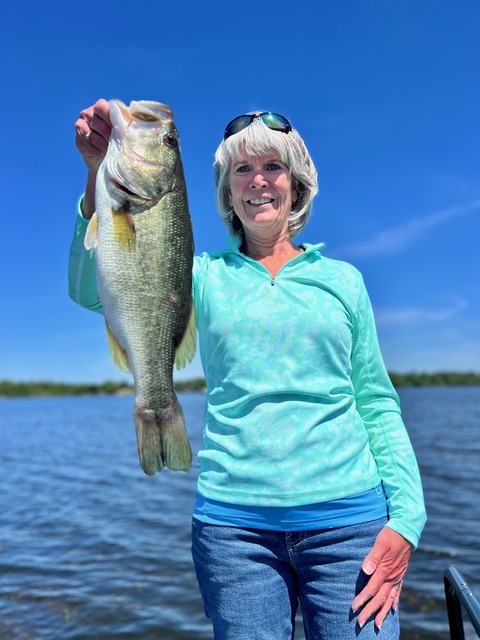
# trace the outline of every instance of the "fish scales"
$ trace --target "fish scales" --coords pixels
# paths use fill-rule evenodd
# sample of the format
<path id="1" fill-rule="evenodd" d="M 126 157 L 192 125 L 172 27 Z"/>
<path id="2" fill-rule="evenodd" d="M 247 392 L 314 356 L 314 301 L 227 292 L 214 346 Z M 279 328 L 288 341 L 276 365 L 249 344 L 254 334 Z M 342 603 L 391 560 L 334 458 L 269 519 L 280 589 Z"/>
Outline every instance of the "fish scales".
<path id="1" fill-rule="evenodd" d="M 135 388 L 134 418 L 140 462 L 146 474 L 152 475 L 165 466 L 174 470 L 187 470 L 191 464 L 191 451 L 185 427 L 183 413 L 175 393 L 172 373 L 175 358 L 181 365 L 192 360 L 195 350 L 195 325 L 191 295 L 191 283 L 193 256 L 193 236 L 177 134 L 171 110 L 160 103 L 136 102 L 127 107 L 119 101 L 110 101 L 110 111 L 113 128 L 107 153 L 98 173 L 96 188 L 96 214 L 90 223 L 85 245 L 96 249 L 98 289 L 107 325 L 110 346 L 115 362 L 122 368 L 128 367 L 133 373 Z"/>

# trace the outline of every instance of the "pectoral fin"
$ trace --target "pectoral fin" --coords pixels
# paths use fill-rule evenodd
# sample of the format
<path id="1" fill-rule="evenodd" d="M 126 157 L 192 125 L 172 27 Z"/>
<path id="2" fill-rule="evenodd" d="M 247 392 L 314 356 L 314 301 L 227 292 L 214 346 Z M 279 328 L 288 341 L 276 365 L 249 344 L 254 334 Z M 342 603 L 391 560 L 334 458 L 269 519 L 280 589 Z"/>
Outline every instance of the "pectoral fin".
<path id="1" fill-rule="evenodd" d="M 196 350 L 196 320 L 194 304 L 192 302 L 189 320 L 185 333 L 179 345 L 176 350 L 175 357 L 175 364 L 177 369 L 182 369 L 189 363 L 192 361 Z"/>
<path id="2" fill-rule="evenodd" d="M 114 239 L 121 248 L 126 251 L 134 251 L 136 247 L 136 241 L 134 220 L 133 215 L 122 210 L 116 211 L 112 210 L 113 224 L 113 233 Z"/>
<path id="3" fill-rule="evenodd" d="M 126 351 L 123 349 L 115 337 L 107 322 L 106 324 L 107 334 L 109 347 L 111 356 L 116 366 L 121 370 L 126 371 L 130 371 L 131 369 Z"/>
<path id="4" fill-rule="evenodd" d="M 92 250 L 96 249 L 97 245 L 98 237 L 98 217 L 95 212 L 89 222 L 86 233 L 84 241 L 84 245 L 87 250 Z"/>

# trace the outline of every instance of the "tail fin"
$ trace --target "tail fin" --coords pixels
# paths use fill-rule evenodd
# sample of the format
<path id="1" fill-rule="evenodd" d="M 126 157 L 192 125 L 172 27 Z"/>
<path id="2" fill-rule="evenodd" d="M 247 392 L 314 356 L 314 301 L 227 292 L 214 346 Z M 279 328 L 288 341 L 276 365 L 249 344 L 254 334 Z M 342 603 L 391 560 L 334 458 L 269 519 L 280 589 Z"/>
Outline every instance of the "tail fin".
<path id="1" fill-rule="evenodd" d="M 138 451 L 141 465 L 146 475 L 153 475 L 166 467 L 172 470 L 181 471 L 188 471 L 191 465 L 192 457 L 190 445 L 186 431 L 183 413 L 180 404 L 175 400 L 170 406 L 159 412 L 147 409 L 141 409 L 135 403 L 134 418 L 137 436 Z"/>

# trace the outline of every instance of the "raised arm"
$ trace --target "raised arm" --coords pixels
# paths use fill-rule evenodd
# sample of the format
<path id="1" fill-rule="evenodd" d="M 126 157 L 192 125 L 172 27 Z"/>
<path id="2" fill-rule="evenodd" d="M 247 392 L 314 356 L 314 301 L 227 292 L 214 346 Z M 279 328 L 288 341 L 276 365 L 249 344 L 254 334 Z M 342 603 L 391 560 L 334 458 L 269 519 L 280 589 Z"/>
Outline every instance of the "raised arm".
<path id="1" fill-rule="evenodd" d="M 109 106 L 106 100 L 100 99 L 92 106 L 82 111 L 75 124 L 76 134 L 76 145 L 81 154 L 88 168 L 87 182 L 81 207 L 83 216 L 87 219 L 91 218 L 95 210 L 95 186 L 97 171 L 106 153 L 111 130 L 111 124 L 109 116 Z"/>
<path id="2" fill-rule="evenodd" d="M 98 169 L 106 153 L 111 130 L 111 124 L 109 116 L 109 106 L 107 100 L 101 99 L 92 106 L 82 111 L 75 124 L 76 134 L 76 145 L 86 163 L 88 171 L 86 187 L 80 205 L 80 214 L 77 218 L 69 256 L 68 284 L 70 298 L 85 308 L 102 313 L 102 308 L 97 291 L 95 258 L 91 252 L 87 252 L 84 246 L 84 238 L 88 220 L 92 217 L 95 210 L 95 186 Z"/>

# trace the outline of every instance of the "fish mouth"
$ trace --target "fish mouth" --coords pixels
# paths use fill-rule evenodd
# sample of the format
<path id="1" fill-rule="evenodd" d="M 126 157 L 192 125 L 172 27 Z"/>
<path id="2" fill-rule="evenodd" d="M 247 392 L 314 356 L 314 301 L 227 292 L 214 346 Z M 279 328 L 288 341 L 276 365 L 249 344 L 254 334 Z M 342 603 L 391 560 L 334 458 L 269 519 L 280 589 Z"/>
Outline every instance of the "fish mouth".
<path id="1" fill-rule="evenodd" d="M 124 127 L 129 123 L 133 121 L 138 120 L 145 122 L 162 123 L 173 122 L 173 111 L 167 106 L 159 102 L 140 100 L 142 101 L 131 101 L 129 106 L 117 99 L 109 101 L 111 111 L 110 118 L 114 127 Z"/>
<path id="2" fill-rule="evenodd" d="M 119 193 L 124 196 L 127 201 L 132 202 L 136 204 L 146 204 L 152 201 L 152 198 L 147 195 L 148 194 L 141 193 L 132 190 L 123 183 L 109 176 L 108 181 L 110 186 L 114 192 Z"/>
<path id="3" fill-rule="evenodd" d="M 164 132 L 164 128 L 169 122 L 173 127 L 173 113 L 170 108 L 163 104 L 149 101 L 133 101 L 128 108 L 121 100 L 109 100 L 112 129 L 109 144 L 112 148 L 112 153 L 106 156 L 104 175 L 107 188 L 114 200 L 123 205 L 127 203 L 142 208 L 150 206 L 166 193 L 167 187 L 159 175 L 159 165 L 144 156 L 142 147 L 137 147 L 127 135 L 130 127 L 134 138 L 138 131 L 146 131 L 157 136 L 157 130 Z"/>

